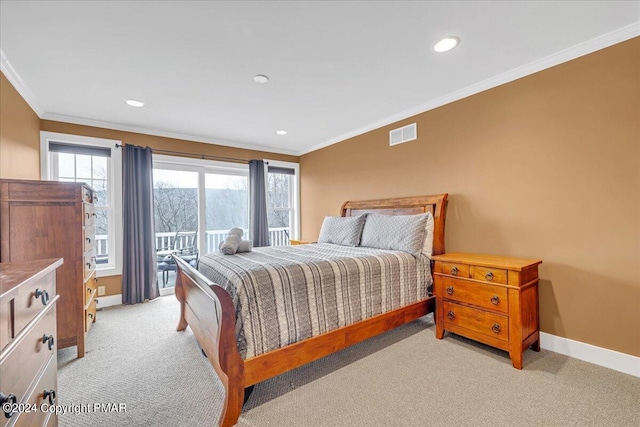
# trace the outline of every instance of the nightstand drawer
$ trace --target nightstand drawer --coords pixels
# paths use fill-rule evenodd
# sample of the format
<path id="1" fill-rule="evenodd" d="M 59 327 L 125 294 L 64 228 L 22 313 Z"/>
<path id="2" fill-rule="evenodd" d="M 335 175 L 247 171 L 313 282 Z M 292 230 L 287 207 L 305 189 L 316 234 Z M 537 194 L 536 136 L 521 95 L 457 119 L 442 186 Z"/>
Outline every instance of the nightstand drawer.
<path id="1" fill-rule="evenodd" d="M 492 337 L 501 341 L 508 341 L 508 317 L 447 301 L 444 301 L 444 323 L 445 329 L 450 328 L 453 332 L 457 332 L 455 326 L 462 328 L 473 332 Z"/>
<path id="2" fill-rule="evenodd" d="M 478 283 L 467 280 L 453 278 L 444 276 L 440 276 L 436 283 L 439 288 L 436 295 L 441 295 L 445 299 L 457 301 L 502 313 L 508 314 L 508 300 L 507 289 L 504 287 Z"/>
<path id="3" fill-rule="evenodd" d="M 502 284 L 507 284 L 507 270 L 492 268 L 485 267 L 481 266 L 471 266 L 472 273 L 471 277 L 476 280 L 478 280 L 495 283 Z"/>
<path id="4" fill-rule="evenodd" d="M 469 265 L 459 263 L 445 262 L 438 262 L 438 266 L 436 271 L 445 274 L 454 276 L 467 278 L 470 277 L 470 272 Z"/>

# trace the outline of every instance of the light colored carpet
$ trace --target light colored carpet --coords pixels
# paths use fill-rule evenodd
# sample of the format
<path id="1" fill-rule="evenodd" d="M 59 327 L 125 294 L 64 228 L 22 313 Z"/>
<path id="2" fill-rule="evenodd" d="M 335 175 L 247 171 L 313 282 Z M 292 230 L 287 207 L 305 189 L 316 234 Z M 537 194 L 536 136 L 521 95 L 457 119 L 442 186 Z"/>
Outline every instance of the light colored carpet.
<path id="1" fill-rule="evenodd" d="M 434 338 L 434 327 L 427 317 L 257 385 L 240 418 L 239 426 L 585 426 L 638 426 L 640 417 L 640 379 L 548 351 L 525 353 L 523 371 L 513 369 L 506 353 L 450 334 L 440 341 Z M 88 337 L 87 354 L 83 359 L 75 359 L 75 347 L 58 351 L 60 404 L 126 403 L 126 413 L 85 412 L 60 415 L 60 426 L 213 426 L 220 412 L 223 390 L 207 360 L 203 357 L 191 332 L 175 332 L 180 307 L 172 295 L 145 304 L 102 309 Z"/>

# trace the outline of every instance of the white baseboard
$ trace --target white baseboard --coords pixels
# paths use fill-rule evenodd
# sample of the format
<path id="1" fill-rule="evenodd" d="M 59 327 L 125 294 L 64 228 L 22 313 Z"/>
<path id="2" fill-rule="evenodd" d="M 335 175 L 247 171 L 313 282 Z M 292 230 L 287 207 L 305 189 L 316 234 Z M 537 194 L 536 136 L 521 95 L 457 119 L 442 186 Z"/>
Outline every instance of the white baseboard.
<path id="1" fill-rule="evenodd" d="M 120 305 L 123 303 L 122 298 L 122 294 L 116 294 L 118 295 L 100 296 L 95 298 L 99 301 L 98 302 L 97 307 L 98 309 L 116 305 Z"/>
<path id="2" fill-rule="evenodd" d="M 640 357 L 635 356 L 581 342 L 541 332 L 540 335 L 540 344 L 542 348 L 588 362 L 638 377 L 640 377 Z"/>

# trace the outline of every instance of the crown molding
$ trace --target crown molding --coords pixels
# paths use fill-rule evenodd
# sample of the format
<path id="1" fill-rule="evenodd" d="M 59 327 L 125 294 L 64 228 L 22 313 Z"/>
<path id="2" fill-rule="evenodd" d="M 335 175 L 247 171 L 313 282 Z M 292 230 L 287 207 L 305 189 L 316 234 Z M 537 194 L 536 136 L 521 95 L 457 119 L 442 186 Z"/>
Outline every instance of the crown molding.
<path id="1" fill-rule="evenodd" d="M 267 146 L 242 143 L 238 142 L 179 133 L 146 128 L 103 121 L 59 114 L 44 113 L 41 119 L 81 125 L 142 134 L 183 140 L 243 149 L 295 156 L 298 156 L 297 152 L 293 150 L 279 149 Z"/>
<path id="2" fill-rule="evenodd" d="M 640 35 L 640 22 L 634 23 L 597 37 L 516 68 L 432 100 L 374 122 L 311 147 L 298 153 L 298 155 L 303 155 L 388 125 L 447 104 L 504 84 L 591 53 L 630 39 Z"/>
<path id="3" fill-rule="evenodd" d="M 37 99 L 33 93 L 24 82 L 9 61 L 5 53 L 0 48 L 0 69 L 5 76 L 21 96 L 38 116 L 40 118 L 42 118 L 44 111 L 37 100 Z"/>

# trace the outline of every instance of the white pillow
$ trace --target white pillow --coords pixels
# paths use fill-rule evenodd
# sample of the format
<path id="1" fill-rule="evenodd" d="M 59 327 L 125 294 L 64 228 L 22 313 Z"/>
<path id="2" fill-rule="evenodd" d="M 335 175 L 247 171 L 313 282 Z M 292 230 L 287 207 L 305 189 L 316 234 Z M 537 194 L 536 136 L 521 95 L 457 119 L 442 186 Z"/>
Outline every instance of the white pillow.
<path id="1" fill-rule="evenodd" d="M 430 212 L 426 212 L 427 220 L 425 228 L 425 234 L 424 241 L 422 249 L 422 254 L 427 255 L 430 259 L 433 254 L 433 242 L 435 225 L 435 221 L 433 216 Z"/>

